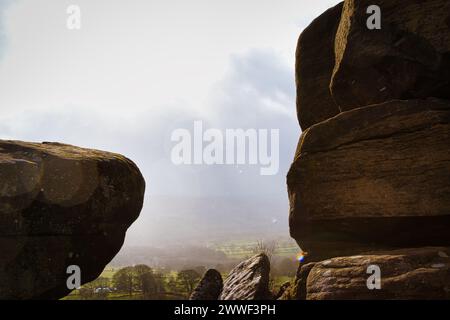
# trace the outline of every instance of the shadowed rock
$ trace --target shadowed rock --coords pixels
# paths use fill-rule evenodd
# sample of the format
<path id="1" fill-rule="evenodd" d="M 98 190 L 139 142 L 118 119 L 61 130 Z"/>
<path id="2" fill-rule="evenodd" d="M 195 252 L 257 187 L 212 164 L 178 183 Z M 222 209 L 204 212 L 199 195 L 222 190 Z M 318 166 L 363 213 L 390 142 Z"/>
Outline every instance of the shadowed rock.
<path id="1" fill-rule="evenodd" d="M 224 287 L 219 300 L 262 300 L 270 298 L 269 285 L 270 262 L 268 258 L 265 254 L 259 254 L 241 263 L 231 271 L 224 283 Z"/>
<path id="2" fill-rule="evenodd" d="M 441 100 L 413 100 L 409 101 L 396 101 L 352 110 L 315 125 L 304 132 L 300 140 L 295 160 L 288 174 L 288 185 L 290 204 L 290 226 L 291 234 L 305 251 L 309 252 L 309 260 L 357 253 L 377 248 L 450 245 L 450 171 L 450 102 Z"/>
<path id="3" fill-rule="evenodd" d="M 211 300 L 218 300 L 223 288 L 223 282 L 221 274 L 216 270 L 210 268 L 205 274 L 200 282 L 191 295 L 190 300 L 202 300 L 206 301 Z"/>
<path id="4" fill-rule="evenodd" d="M 275 300 L 281 300 L 281 298 L 291 286 L 291 283 L 289 282 L 285 282 L 285 283 L 281 285 L 277 293 L 274 297 Z"/>
<path id="5" fill-rule="evenodd" d="M 299 266 L 295 280 L 293 284 L 287 288 L 283 294 L 278 300 L 306 300 L 306 296 L 307 294 L 306 289 L 306 285 L 309 273 L 313 267 L 314 267 L 315 263 L 310 263 Z"/>
<path id="6" fill-rule="evenodd" d="M 0 247 L 2 252 L 0 256 L 0 299 L 53 299 L 63 297 L 70 292 L 66 285 L 68 266 L 77 265 L 81 270 L 81 282 L 86 283 L 98 277 L 108 262 L 112 259 L 122 246 L 126 230 L 138 216 L 142 206 L 145 187 L 144 179 L 135 164 L 121 155 L 55 143 L 46 143 L 42 144 L 0 140 Z"/>
<path id="7" fill-rule="evenodd" d="M 418 249 L 405 249 L 387 252 L 382 252 L 370 255 L 365 255 L 335 258 L 317 263 L 312 267 L 307 278 L 306 291 L 306 299 L 311 300 L 365 300 L 398 299 L 404 300 L 415 299 L 427 300 L 438 299 L 450 299 L 450 248 L 420 248 Z M 366 271 L 371 264 L 380 267 L 380 290 L 369 290 L 367 285 L 368 279 L 372 274 Z M 374 283 L 374 279 L 370 279 L 369 283 Z"/>
<path id="8" fill-rule="evenodd" d="M 299 37 L 296 54 L 296 73 L 297 95 L 297 114 L 302 129 L 305 130 L 312 125 L 334 116 L 340 112 L 339 108 L 336 104 L 331 95 L 329 87 L 334 67 L 335 52 L 334 51 L 335 36 L 339 23 L 343 6 L 342 3 L 326 11 L 313 21 L 302 33 Z"/>
<path id="9" fill-rule="evenodd" d="M 346 0 L 344 6 L 340 23 L 336 36 L 335 49 L 335 66 L 331 83 L 332 96 L 342 111 L 396 99 L 411 99 L 433 97 L 450 99 L 450 2 L 446 0 L 413 1 L 407 0 Z M 372 5 L 378 5 L 381 10 L 381 30 L 369 30 L 367 23 L 368 17 L 367 8 Z M 328 97 L 324 96 L 324 101 L 328 101 Z"/>

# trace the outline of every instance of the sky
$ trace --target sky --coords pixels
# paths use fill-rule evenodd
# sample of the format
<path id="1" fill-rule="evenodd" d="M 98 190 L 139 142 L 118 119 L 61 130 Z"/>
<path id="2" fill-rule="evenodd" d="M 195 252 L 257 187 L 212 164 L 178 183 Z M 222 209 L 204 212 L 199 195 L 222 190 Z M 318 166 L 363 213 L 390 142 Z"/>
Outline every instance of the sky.
<path id="1" fill-rule="evenodd" d="M 295 102 L 294 60 L 297 39 L 300 33 L 315 17 L 338 2 L 334 0 L 286 0 L 282 2 L 273 0 L 163 0 L 38 0 L 0 0 L 0 139 L 35 141 L 55 141 L 120 153 L 132 159 L 140 168 L 147 182 L 146 202 L 141 217 L 128 232 L 128 244 L 137 243 L 147 234 L 163 234 L 157 223 L 170 213 L 164 211 L 164 199 L 216 199 L 248 199 L 241 207 L 252 211 L 269 198 L 277 205 L 267 215 L 268 225 L 277 221 L 287 230 L 288 209 L 285 176 L 293 158 L 300 131 L 296 117 Z M 174 143 L 170 140 L 173 129 L 182 128 L 192 129 L 194 120 L 201 120 L 209 128 L 280 129 L 280 170 L 276 176 L 261 176 L 255 166 L 175 166 L 169 158 Z M 81 30 L 69 30 L 66 26 L 68 5 L 78 5 L 81 10 Z M 177 215 L 190 214 L 196 210 L 196 201 L 187 209 L 177 208 Z M 197 210 L 206 210 L 204 202 Z M 152 207 L 153 197 L 158 205 Z"/>

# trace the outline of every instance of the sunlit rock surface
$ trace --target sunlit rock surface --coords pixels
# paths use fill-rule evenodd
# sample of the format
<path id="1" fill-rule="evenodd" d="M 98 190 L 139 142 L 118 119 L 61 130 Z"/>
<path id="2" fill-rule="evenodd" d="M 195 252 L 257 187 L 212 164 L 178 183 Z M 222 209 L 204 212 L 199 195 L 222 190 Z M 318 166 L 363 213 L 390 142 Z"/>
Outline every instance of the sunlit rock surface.
<path id="1" fill-rule="evenodd" d="M 371 104 L 380 103 L 394 99 L 409 99 L 433 97 L 450 99 L 450 0 L 407 1 L 403 0 L 346 0 L 335 41 L 335 65 L 330 86 L 333 98 L 342 111 L 349 110 Z M 381 21 L 381 29 L 370 30 L 367 26 L 368 15 L 366 10 L 373 5 L 380 7 Z M 328 100 L 324 95 L 324 102 Z"/>
<path id="2" fill-rule="evenodd" d="M 268 257 L 264 254 L 259 254 L 241 263 L 232 270 L 224 282 L 224 287 L 219 300 L 261 300 L 270 298 L 269 285 L 270 263 Z"/>
<path id="3" fill-rule="evenodd" d="M 281 299 L 449 299 L 447 250 L 422 247 L 450 247 L 450 68 L 450 2 L 445 0 L 415 1 L 391 0 L 345 0 L 340 17 L 336 15 L 338 6 L 330 9 L 315 20 L 303 33 L 297 49 L 297 112 L 303 130 L 287 180 L 290 205 L 290 234 L 307 253 L 306 262 L 313 262 L 300 267 L 294 284 L 286 290 Z M 380 264 L 384 286 L 382 290 L 368 290 L 363 280 L 367 279 L 366 269 L 368 263 Z M 381 11 L 381 29 L 370 30 L 367 26 L 369 6 L 377 5 Z M 315 60 L 308 48 L 322 47 Z M 334 59 L 330 59 L 329 48 L 333 47 Z M 322 37 L 312 37 L 315 29 Z M 337 31 L 334 24 L 335 19 L 339 19 Z M 312 60 L 310 68 L 304 61 Z M 328 76 L 333 63 L 332 76 Z M 333 103 L 340 109 L 336 113 Z"/>
<path id="4" fill-rule="evenodd" d="M 340 20 L 343 4 L 341 3 L 325 12 L 314 20 L 302 33 L 299 38 L 296 53 L 296 75 L 297 97 L 297 116 L 302 129 L 305 130 L 310 126 L 334 116 L 340 112 L 339 108 L 331 95 L 329 87 L 334 68 L 335 54 L 334 48 L 335 36 Z"/>
<path id="5" fill-rule="evenodd" d="M 450 103 L 445 100 L 424 100 L 396 101 L 355 109 L 313 126 L 302 135 L 294 162 L 288 174 L 288 186 L 291 209 L 290 218 L 291 234 L 305 251 L 309 252 L 309 257 L 320 258 L 359 253 L 363 250 L 397 247 L 450 245 L 450 149 Z"/>

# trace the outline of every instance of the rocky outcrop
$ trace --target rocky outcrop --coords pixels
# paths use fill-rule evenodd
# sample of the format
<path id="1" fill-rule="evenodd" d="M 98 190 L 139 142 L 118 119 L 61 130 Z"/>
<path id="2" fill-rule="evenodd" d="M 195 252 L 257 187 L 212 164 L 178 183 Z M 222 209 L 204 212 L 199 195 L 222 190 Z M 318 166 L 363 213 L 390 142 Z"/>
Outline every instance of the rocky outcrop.
<path id="1" fill-rule="evenodd" d="M 220 300 L 263 300 L 271 297 L 269 290 L 270 261 L 265 254 L 259 254 L 241 263 L 233 269 L 225 280 L 223 290 L 220 296 Z"/>
<path id="2" fill-rule="evenodd" d="M 365 255 L 335 258 L 317 263 L 310 270 L 304 290 L 308 300 L 349 300 L 360 299 L 364 300 L 377 299 L 390 299 L 401 300 L 418 299 L 422 300 L 441 299 L 450 299 L 450 248 L 420 248 L 418 249 L 406 249 L 369 255 Z M 380 286 L 379 290 L 370 290 L 368 285 L 376 283 L 375 279 L 369 278 L 373 273 L 369 266 L 375 266 L 379 268 L 380 274 L 379 282 Z"/>
<path id="3" fill-rule="evenodd" d="M 281 299 L 450 299 L 448 284 L 449 270 L 448 251 L 446 247 L 450 246 L 450 139 L 450 2 L 442 0 L 418 1 L 386 0 L 345 0 L 339 24 L 335 33 L 333 70 L 329 85 L 332 99 L 341 112 L 310 126 L 302 134 L 287 180 L 290 205 L 290 232 L 303 250 L 309 252 L 305 262 L 313 262 L 300 267 L 294 284 L 286 290 Z M 303 41 L 297 52 L 297 65 L 301 64 L 308 47 L 314 47 L 319 42 L 308 35 L 324 17 L 330 17 L 329 10 L 304 31 Z M 383 290 L 369 290 L 366 285 L 367 267 L 370 263 L 379 266 L 382 271 Z M 374 4 L 381 9 L 381 29 L 368 30 L 368 8 Z M 329 109 L 330 93 L 321 89 L 314 92 L 317 106 L 323 101 L 324 115 Z M 307 67 L 297 70 L 297 80 L 311 75 Z M 299 118 L 311 116 L 311 109 L 299 106 Z M 329 66 L 323 63 L 323 55 L 318 53 L 317 62 L 323 65 L 322 74 L 328 74 Z M 302 89 L 298 88 L 299 102 L 304 101 Z M 334 34 L 334 27 L 330 25 L 329 32 Z M 316 107 L 313 114 L 320 115 Z"/>
<path id="4" fill-rule="evenodd" d="M 333 97 L 342 112 L 367 105 L 379 103 L 394 99 L 412 99 L 434 97 L 450 99 L 450 2 L 443 0 L 417 1 L 389 0 L 346 0 L 335 41 L 335 65 L 330 86 Z M 372 5 L 378 5 L 381 10 L 381 29 L 370 30 L 367 26 L 368 15 L 367 8 Z M 323 100 L 327 106 L 329 97 L 324 95 Z"/>
<path id="5" fill-rule="evenodd" d="M 297 115 L 302 129 L 305 130 L 312 125 L 334 116 L 340 112 L 339 108 L 332 97 L 330 91 L 329 86 L 334 67 L 334 48 L 335 36 L 339 23 L 342 10 L 342 3 L 325 12 L 311 23 L 302 33 L 299 37 L 296 54 L 296 72 L 297 94 Z"/>
<path id="6" fill-rule="evenodd" d="M 200 300 L 205 301 L 214 300 L 218 300 L 223 288 L 223 282 L 221 274 L 216 270 L 210 268 L 204 275 L 200 282 L 194 290 L 191 295 L 190 300 Z"/>
<path id="7" fill-rule="evenodd" d="M 121 155 L 55 143 L 29 143 L 14 141 L 0 141 L 0 180 L 2 184 L 0 191 L 0 246 L 2 253 L 0 257 L 0 299 L 51 299 L 63 297 L 70 292 L 66 284 L 68 276 L 67 268 L 73 264 L 81 268 L 81 282 L 85 283 L 94 280 L 122 246 L 126 230 L 138 216 L 142 206 L 145 187 L 144 179 L 135 164 Z"/>
<path id="8" fill-rule="evenodd" d="M 294 162 L 288 174 L 288 185 L 291 208 L 290 222 L 292 235 L 310 255 L 317 258 L 343 254 L 352 254 L 371 249 L 409 246 L 450 245 L 450 185 L 450 102 L 441 100 L 414 100 L 410 101 L 395 101 L 361 108 L 346 112 L 312 127 L 303 133 Z"/>

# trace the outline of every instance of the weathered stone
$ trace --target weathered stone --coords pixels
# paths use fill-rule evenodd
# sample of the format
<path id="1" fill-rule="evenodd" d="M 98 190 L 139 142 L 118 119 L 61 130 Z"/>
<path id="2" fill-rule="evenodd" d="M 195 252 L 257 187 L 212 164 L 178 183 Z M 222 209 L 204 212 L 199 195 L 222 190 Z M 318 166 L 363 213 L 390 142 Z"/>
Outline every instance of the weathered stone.
<path id="1" fill-rule="evenodd" d="M 436 99 L 427 100 L 396 101 L 370 106 L 349 111 L 309 128 L 302 134 L 295 159 L 287 178 L 290 203 L 290 226 L 291 234 L 305 251 L 309 252 L 309 261 L 327 257 L 352 254 L 377 248 L 450 245 L 450 161 L 450 102 Z"/>
<path id="2" fill-rule="evenodd" d="M 190 300 L 201 300 L 205 301 L 212 300 L 218 300 L 223 288 L 223 282 L 221 274 L 216 270 L 210 268 L 204 275 L 202 279 L 195 289 L 191 295 Z"/>
<path id="3" fill-rule="evenodd" d="M 0 180 L 2 184 L 0 190 L 0 246 L 2 253 L 0 257 L 0 299 L 50 299 L 63 297 L 70 292 L 66 285 L 68 266 L 75 265 L 81 267 L 81 282 L 85 283 L 94 280 L 122 246 L 126 230 L 138 216 L 142 206 L 145 187 L 145 182 L 137 167 L 131 161 L 120 155 L 55 143 L 46 143 L 42 144 L 0 140 Z"/>
<path id="4" fill-rule="evenodd" d="M 329 88 L 334 67 L 335 54 L 334 50 L 335 36 L 339 23 L 343 5 L 341 3 L 327 11 L 313 21 L 302 33 L 299 37 L 296 54 L 296 72 L 297 94 L 297 115 L 302 129 L 305 130 L 312 125 L 334 116 L 340 112 L 339 108 L 332 97 Z"/>
<path id="5" fill-rule="evenodd" d="M 396 251 L 375 253 L 370 255 L 365 255 L 335 258 L 317 263 L 311 268 L 307 281 L 307 300 L 314 300 L 370 300 L 393 299 L 407 300 L 414 299 L 450 299 L 450 248 L 420 248 L 418 249 L 405 249 Z M 369 290 L 367 282 L 373 283 L 373 279 L 369 279 L 372 273 L 368 273 L 368 268 L 372 265 L 378 266 L 381 272 L 380 283 L 381 289 Z"/>
<path id="6" fill-rule="evenodd" d="M 224 287 L 219 300 L 261 300 L 268 299 L 271 295 L 269 291 L 269 284 L 270 262 L 268 258 L 265 254 L 259 254 L 241 263 L 230 272 L 224 283 Z"/>
<path id="7" fill-rule="evenodd" d="M 306 285 L 308 276 L 312 268 L 314 267 L 315 263 L 310 263 L 299 266 L 295 280 L 293 284 L 288 288 L 285 291 L 279 300 L 306 300 Z"/>
<path id="8" fill-rule="evenodd" d="M 275 301 L 276 300 L 281 299 L 281 298 L 291 286 L 291 283 L 289 282 L 285 282 L 285 283 L 281 285 L 278 291 L 274 296 Z"/>
<path id="9" fill-rule="evenodd" d="M 448 21 L 450 21 L 450 2 L 446 0 L 413 1 L 409 0 L 346 0 L 344 6 L 340 23 L 336 36 L 335 51 L 336 55 L 335 66 L 330 87 L 334 99 L 342 111 L 396 99 L 409 99 L 433 97 L 450 99 L 450 30 Z M 367 26 L 368 17 L 367 8 L 372 5 L 378 5 L 381 10 L 381 29 L 370 30 Z"/>

